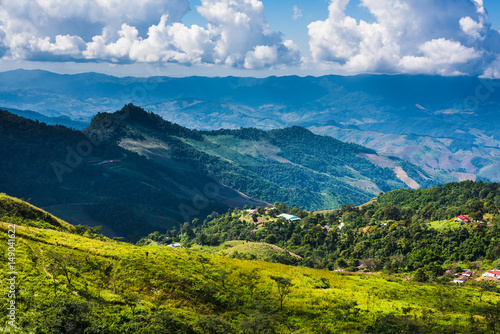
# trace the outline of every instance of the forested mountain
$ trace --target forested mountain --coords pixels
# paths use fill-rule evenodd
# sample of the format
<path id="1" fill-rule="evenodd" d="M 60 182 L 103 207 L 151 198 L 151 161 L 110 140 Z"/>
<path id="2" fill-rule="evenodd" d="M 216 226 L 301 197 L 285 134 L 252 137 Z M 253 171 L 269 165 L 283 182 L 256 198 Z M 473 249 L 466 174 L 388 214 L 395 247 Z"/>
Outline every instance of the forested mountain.
<path id="1" fill-rule="evenodd" d="M 345 142 L 352 142 L 371 148 L 384 155 L 395 156 L 420 166 L 430 175 L 439 170 L 447 173 L 450 181 L 470 179 L 500 181 L 500 160 L 498 156 L 500 125 L 500 81 L 467 77 L 450 77 L 415 75 L 366 75 L 350 76 L 239 78 L 235 77 L 217 78 L 192 77 L 176 78 L 154 76 L 147 78 L 120 78 L 94 73 L 63 75 L 41 71 L 16 70 L 0 73 L 0 107 L 32 110 L 50 116 L 68 116 L 74 120 L 89 122 L 94 114 L 120 109 L 125 103 L 134 103 L 154 112 L 166 119 L 186 127 L 207 130 L 227 128 L 253 127 L 268 130 L 298 125 L 309 129 L 317 134 L 329 135 Z"/>
<path id="2" fill-rule="evenodd" d="M 295 126 L 290 128 L 267 131 L 251 128 L 232 130 L 201 131 L 188 129 L 164 120 L 159 116 L 129 104 L 114 114 L 100 113 L 94 117 L 89 127 L 84 131 L 92 138 L 102 140 L 147 157 L 158 163 L 172 167 L 181 161 L 212 177 L 218 181 L 251 197 L 270 202 L 280 201 L 310 209 L 327 209 L 350 203 L 362 204 L 380 193 L 399 188 L 435 185 L 436 180 L 417 167 L 397 159 L 391 159 L 377 155 L 374 151 L 355 144 L 347 144 L 327 136 L 318 136 L 306 129 Z M 392 168 L 378 166 L 377 161 L 389 161 Z"/>
<path id="3" fill-rule="evenodd" d="M 57 213 L 76 224 L 103 225 L 105 233 L 112 236 L 127 236 L 135 239 L 151 230 L 174 226 L 185 220 L 182 208 L 191 208 L 191 216 L 223 210 L 233 206 L 241 206 L 247 204 L 265 204 L 262 202 L 253 200 L 215 181 L 205 174 L 180 163 L 178 168 L 174 168 L 160 164 L 117 146 L 93 140 L 80 131 L 71 130 L 61 126 L 49 126 L 13 115 L 6 111 L 0 111 L 0 191 L 31 200 L 34 204 L 45 207 L 50 211 Z M 198 203 L 197 190 L 205 187 L 216 189 L 217 193 L 212 196 L 200 195 L 201 204 Z"/>
<path id="4" fill-rule="evenodd" d="M 329 137 L 315 135 L 304 128 L 297 127 L 268 131 L 254 129 L 205 131 L 191 130 L 164 120 L 159 116 L 132 105 L 128 105 L 113 114 L 101 113 L 93 118 L 89 127 L 82 132 L 59 126 L 52 126 L 18 117 L 3 110 L 0 115 L 0 148 L 1 152 L 0 191 L 32 200 L 36 204 L 73 222 L 89 225 L 103 225 L 108 235 L 138 236 L 159 228 L 170 227 L 214 211 L 224 212 L 228 208 L 279 201 L 309 209 L 327 209 L 350 203 L 362 204 L 380 193 L 400 188 L 432 185 L 437 181 L 420 168 L 397 159 L 379 156 L 374 151 L 355 144 L 347 144 Z M 388 167 L 379 167 L 381 161 L 386 162 Z"/>
<path id="5" fill-rule="evenodd" d="M 0 194 L 0 252 L 7 255 L 9 246 L 15 248 L 15 259 L 10 255 L 9 261 L 15 262 L 16 274 L 1 269 L 0 280 L 14 285 L 16 289 L 0 297 L 2 303 L 9 306 L 14 299 L 16 328 L 8 331 L 12 333 L 164 334 L 223 334 L 272 333 L 276 334 L 315 333 L 494 333 L 500 331 L 500 296 L 495 292 L 466 286 L 458 288 L 454 286 L 416 283 L 392 276 L 357 274 L 316 270 L 258 261 L 246 261 L 199 253 L 186 249 L 152 246 L 137 246 L 109 239 L 97 234 L 97 229 L 73 226 L 18 199 Z M 0 311 L 0 320 L 4 329 L 11 313 Z"/>
<path id="6" fill-rule="evenodd" d="M 171 242 L 180 242 L 184 245 L 219 246 L 228 241 L 241 240 L 248 242 L 262 242 L 276 245 L 287 251 L 271 255 L 267 260 L 322 269 L 348 268 L 352 271 L 361 265 L 371 271 L 384 270 L 390 273 L 410 273 L 420 269 L 426 279 L 438 280 L 448 268 L 457 268 L 457 263 L 465 268 L 480 268 L 487 263 L 500 267 L 500 184 L 465 181 L 460 183 L 450 183 L 442 186 L 416 190 L 400 189 L 378 196 L 376 200 L 363 206 L 343 205 L 341 209 L 331 211 L 309 212 L 277 202 L 272 210 L 259 209 L 253 214 L 240 210 L 231 210 L 227 213 L 216 217 L 210 216 L 203 222 L 196 220 L 163 234 L 152 234 L 149 239 Z M 303 218 L 299 221 L 288 221 L 277 216 L 282 213 L 292 214 Z M 467 215 L 473 223 L 465 224 L 455 222 L 456 216 Z M 230 252 L 232 257 L 251 258 L 245 251 Z M 293 257 L 288 252 L 298 255 Z"/>

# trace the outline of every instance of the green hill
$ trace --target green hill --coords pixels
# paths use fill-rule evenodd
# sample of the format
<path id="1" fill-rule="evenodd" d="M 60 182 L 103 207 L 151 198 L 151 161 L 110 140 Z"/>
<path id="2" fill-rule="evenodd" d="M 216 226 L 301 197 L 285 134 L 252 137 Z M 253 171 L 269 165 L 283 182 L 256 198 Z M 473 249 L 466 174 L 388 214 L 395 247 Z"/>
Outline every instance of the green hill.
<path id="1" fill-rule="evenodd" d="M 213 212 L 225 212 L 231 207 L 242 207 L 246 205 L 264 205 L 268 202 L 279 201 L 309 209 L 333 209 L 349 203 L 361 204 L 384 191 L 414 186 L 434 184 L 435 180 L 417 167 L 399 160 L 379 156 L 373 151 L 358 145 L 344 143 L 329 137 L 315 135 L 301 126 L 269 131 L 252 129 L 205 131 L 191 130 L 165 120 L 159 116 L 132 105 L 128 105 L 113 114 L 101 113 L 94 117 L 89 127 L 83 131 L 73 130 L 60 126 L 50 126 L 13 115 L 6 111 L 0 111 L 0 191 L 22 198 L 29 198 L 35 204 L 74 224 L 101 225 L 108 236 L 124 236 L 133 241 L 155 230 L 163 231 L 195 218 L 203 218 Z"/>
<path id="2" fill-rule="evenodd" d="M 170 230 L 164 235 L 158 233 L 157 238 L 167 237 L 173 242 L 180 242 L 187 245 L 194 244 L 204 247 L 223 247 L 224 243 L 239 240 L 254 243 L 269 243 L 302 257 L 298 259 L 287 257 L 274 257 L 271 261 L 330 270 L 338 269 L 357 270 L 358 265 L 370 271 L 381 271 L 411 277 L 418 269 L 425 272 L 424 281 L 451 282 L 445 275 L 446 270 L 456 271 L 459 267 L 479 270 L 500 267 L 500 184 L 465 181 L 426 189 L 412 190 L 402 189 L 379 195 L 375 200 L 360 207 L 344 204 L 340 210 L 312 212 L 290 207 L 282 203 L 275 203 L 274 209 L 266 211 L 260 207 L 250 220 L 247 212 L 236 209 L 221 215 L 208 217 L 203 223 L 196 220 L 182 224 L 180 229 Z M 288 213 L 302 218 L 297 222 L 289 222 L 275 217 L 282 213 Z M 468 215 L 474 221 L 468 224 L 453 222 L 458 215 Z"/>
<path id="3" fill-rule="evenodd" d="M 378 156 L 374 151 L 358 145 L 344 143 L 330 137 L 315 135 L 308 130 L 297 126 L 277 130 L 265 131 L 253 128 L 245 128 L 237 130 L 198 131 L 188 129 L 164 120 L 160 117 L 130 104 L 114 114 L 98 114 L 92 121 L 90 127 L 84 131 L 91 137 L 116 144 L 125 149 L 139 154 L 166 166 L 173 167 L 183 163 L 203 172 L 220 182 L 251 197 L 269 202 L 279 201 L 313 210 L 317 209 L 338 208 L 342 204 L 355 203 L 360 205 L 379 193 L 415 185 L 429 185 L 436 182 L 433 178 L 415 166 L 396 159 L 390 159 Z M 387 166 L 381 166 L 377 159 L 390 162 Z M 403 171 L 404 178 L 395 169 Z"/>
<path id="4" fill-rule="evenodd" d="M 155 246 L 136 246 L 112 240 L 87 232 L 83 235 L 45 228 L 41 229 L 30 224 L 29 210 L 11 211 L 9 223 L 0 224 L 0 252 L 7 255 L 9 224 L 15 224 L 16 331 L 8 327 L 6 307 L 0 311 L 1 331 L 13 333 L 142 333 L 368 333 L 464 333 L 468 332 L 487 333 L 498 331 L 500 295 L 467 287 L 461 288 L 409 282 L 398 278 L 324 271 L 256 261 L 245 261 L 198 253 L 190 250 Z M 14 200 L 3 196 L 0 200 L 2 207 L 8 207 Z M 2 283 L 11 275 L 2 269 L 0 276 Z M 5 306 L 10 301 L 5 293 L 1 298 Z"/>
<path id="5" fill-rule="evenodd" d="M 290 264 L 297 264 L 301 257 L 293 253 L 287 251 L 282 248 L 272 244 L 259 242 L 251 242 L 240 240 L 232 240 L 225 242 L 219 246 L 214 247 L 208 246 L 204 246 L 192 245 L 189 249 L 204 253 L 220 255 L 232 258 L 251 260 L 260 260 L 270 262 Z"/>
<path id="6" fill-rule="evenodd" d="M 262 201 L 253 200 L 242 194 L 219 183 L 204 173 L 181 163 L 175 166 L 167 166 L 125 150 L 118 146 L 89 138 L 83 132 L 59 126 L 50 126 L 22 118 L 0 109 L 0 191 L 21 198 L 30 198 L 31 202 L 76 224 L 83 222 L 89 225 L 104 225 L 111 235 L 125 236 L 134 241 L 153 230 L 176 226 L 181 222 L 197 216 L 205 216 L 214 211 L 224 211 L 233 206 L 254 205 L 264 205 Z M 74 208 L 79 208 L 80 212 L 75 216 Z"/>
<path id="7" fill-rule="evenodd" d="M 76 229 L 70 224 L 24 201 L 8 196 L 4 194 L 0 194 L 0 221 L 10 223 L 18 223 L 21 221 L 22 226 L 30 226 L 45 229 L 54 229 L 60 231 L 71 232 Z"/>

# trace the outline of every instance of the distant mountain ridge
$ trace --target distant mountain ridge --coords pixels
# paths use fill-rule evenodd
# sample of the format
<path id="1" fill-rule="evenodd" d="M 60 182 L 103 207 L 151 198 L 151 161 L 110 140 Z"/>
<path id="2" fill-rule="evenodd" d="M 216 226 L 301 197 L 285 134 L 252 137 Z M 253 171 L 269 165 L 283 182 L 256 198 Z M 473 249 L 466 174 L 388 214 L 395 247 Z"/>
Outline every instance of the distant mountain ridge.
<path id="1" fill-rule="evenodd" d="M 66 127 L 81 130 L 87 127 L 90 124 L 86 122 L 82 122 L 74 121 L 66 116 L 52 117 L 46 116 L 37 112 L 32 111 L 28 110 L 20 110 L 8 108 L 4 108 L 4 110 L 8 111 L 13 114 L 24 118 L 36 121 L 42 122 L 48 125 L 62 125 Z"/>
<path id="2" fill-rule="evenodd" d="M 384 155 L 395 156 L 420 166 L 429 174 L 442 170 L 448 174 L 448 181 L 471 179 L 500 181 L 500 112 L 500 81 L 465 77 L 451 77 L 396 75 L 377 75 L 302 77 L 239 78 L 235 77 L 217 78 L 196 77 L 176 78 L 163 77 L 137 78 L 130 77 L 120 78 L 94 73 L 62 75 L 41 71 L 16 70 L 0 73 L 0 107 L 37 111 L 48 116 L 67 116 L 76 121 L 89 122 L 94 114 L 120 109 L 127 102 L 139 105 L 185 127 L 206 130 L 225 128 L 253 127 L 269 130 L 297 125 L 305 127 L 318 134 L 325 134 L 347 142 L 352 142 L 371 148 Z"/>
<path id="3" fill-rule="evenodd" d="M 304 128 L 296 127 L 267 131 L 253 128 L 234 130 L 201 131 L 189 129 L 163 119 L 155 114 L 130 104 L 113 114 L 101 113 L 93 118 L 89 127 L 83 131 L 71 130 L 61 126 L 50 126 L 21 118 L 4 111 L 0 112 L 0 152 L 3 158 L 0 164 L 0 191 L 24 198 L 31 198 L 34 203 L 74 224 L 105 225 L 109 234 L 132 236 L 171 226 L 217 211 L 224 211 L 231 207 L 241 207 L 245 205 L 264 205 L 278 201 L 301 206 L 313 210 L 335 208 L 348 203 L 362 204 L 382 192 L 407 187 L 429 186 L 438 183 L 436 179 L 418 167 L 397 159 L 380 156 L 373 150 L 354 144 L 347 144 L 330 137 L 316 135 Z"/>

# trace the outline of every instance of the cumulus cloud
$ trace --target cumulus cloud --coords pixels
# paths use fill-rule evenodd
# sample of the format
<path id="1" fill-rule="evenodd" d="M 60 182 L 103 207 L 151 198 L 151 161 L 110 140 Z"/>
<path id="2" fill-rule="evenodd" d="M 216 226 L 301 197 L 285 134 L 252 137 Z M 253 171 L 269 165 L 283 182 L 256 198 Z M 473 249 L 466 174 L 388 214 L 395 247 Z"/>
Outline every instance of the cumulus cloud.
<path id="1" fill-rule="evenodd" d="M 70 58 L 74 60 L 121 62 L 174 62 L 188 65 L 199 64 L 224 64 L 235 67 L 252 68 L 276 67 L 299 63 L 300 53 L 295 45 L 288 41 L 283 41 L 281 33 L 271 31 L 264 15 L 264 6 L 260 0 L 203 0 L 197 10 L 208 22 L 206 28 L 195 25 L 189 27 L 179 22 L 189 9 L 189 0 L 83 0 L 79 1 L 65 0 L 5 0 L 5 4 L 0 9 L 0 33 L 4 34 L 5 53 L 12 59 L 35 59 L 40 58 L 53 60 Z"/>
<path id="2" fill-rule="evenodd" d="M 472 60 L 479 58 L 481 54 L 472 48 L 465 47 L 458 42 L 448 40 L 441 38 L 426 42 L 418 47 L 423 56 L 406 56 L 402 58 L 399 64 L 406 72 L 413 73 L 436 73 L 444 75 L 460 75 L 465 74 L 456 70 L 457 64 L 465 64 Z"/>
<path id="3" fill-rule="evenodd" d="M 313 22 L 308 25 L 312 60 L 320 65 L 352 73 L 372 72 L 381 73 L 419 73 L 449 75 L 482 75 L 491 67 L 490 72 L 494 73 L 496 58 L 500 50 L 500 34 L 492 29 L 482 0 L 361 0 L 361 5 L 367 8 L 376 22 L 370 23 L 347 16 L 345 10 L 349 0 L 331 0 L 329 7 L 329 15 L 326 20 Z"/>
<path id="4" fill-rule="evenodd" d="M 201 4 L 193 9 L 208 22 L 202 26 L 196 25 L 186 26 L 181 19 L 190 9 L 188 0 L 0 0 L 0 57 L 18 60 L 77 61 L 123 63 L 177 63 L 189 66 L 211 64 L 246 69 L 282 68 L 299 65 L 306 69 L 323 69 L 343 73 L 418 73 L 448 75 L 480 75 L 500 78 L 500 33 L 492 29 L 482 0 L 358 0 L 373 16 L 373 22 L 367 22 L 345 15 L 349 0 L 330 0 L 328 18 L 308 24 L 310 57 L 302 57 L 300 49 L 291 40 L 286 40 L 280 32 L 272 31 L 266 19 L 262 0 L 201 0 Z M 302 10 L 296 4 L 292 7 L 294 21 L 302 16 Z"/>

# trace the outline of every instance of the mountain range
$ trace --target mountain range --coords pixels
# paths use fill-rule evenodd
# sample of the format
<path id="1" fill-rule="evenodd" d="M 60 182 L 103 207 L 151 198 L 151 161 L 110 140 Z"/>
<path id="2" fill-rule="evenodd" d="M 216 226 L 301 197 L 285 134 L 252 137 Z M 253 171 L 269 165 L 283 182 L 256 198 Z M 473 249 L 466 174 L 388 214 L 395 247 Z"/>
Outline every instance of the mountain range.
<path id="1" fill-rule="evenodd" d="M 0 73 L 0 107 L 37 112 L 50 117 L 69 117 L 73 121 L 87 123 L 96 113 L 114 111 L 129 103 L 136 104 L 182 126 L 201 130 L 232 129 L 243 127 L 254 127 L 266 130 L 288 127 L 295 125 L 305 127 L 317 134 L 327 135 L 371 148 L 384 155 L 394 156 L 418 165 L 430 174 L 441 170 L 448 175 L 448 181 L 465 180 L 481 180 L 500 181 L 500 140 L 498 135 L 500 120 L 500 81 L 465 77 L 412 76 L 406 75 L 369 75 L 349 76 L 241 78 L 237 77 L 216 78 L 198 77 L 175 78 L 154 76 L 145 78 L 124 77 L 120 78 L 94 73 L 63 75 L 42 71 L 17 70 Z M 33 119 L 38 119 L 36 115 L 25 115 Z"/>
<path id="2" fill-rule="evenodd" d="M 327 136 L 317 135 L 299 126 L 266 131 L 254 128 L 203 131 L 189 129 L 168 121 L 153 113 L 130 104 L 114 113 L 100 113 L 94 116 L 89 126 L 82 131 L 59 126 L 51 126 L 16 116 L 6 111 L 0 112 L 0 150 L 1 156 L 0 191 L 23 198 L 29 198 L 36 204 L 74 224 L 103 225 L 106 235 L 126 235 L 132 239 L 151 231 L 174 226 L 197 217 L 204 217 L 214 211 L 224 211 L 228 208 L 267 204 L 279 201 L 313 210 L 338 208 L 343 204 L 362 204 L 381 193 L 401 188 L 415 188 L 437 184 L 439 180 L 428 174 L 421 168 L 396 158 L 379 155 L 374 150 L 355 144 L 348 144 Z"/>

